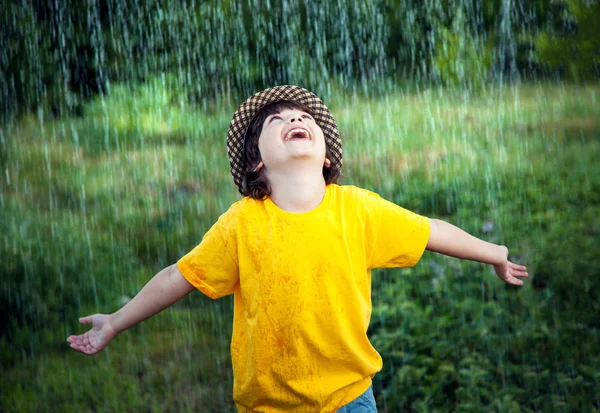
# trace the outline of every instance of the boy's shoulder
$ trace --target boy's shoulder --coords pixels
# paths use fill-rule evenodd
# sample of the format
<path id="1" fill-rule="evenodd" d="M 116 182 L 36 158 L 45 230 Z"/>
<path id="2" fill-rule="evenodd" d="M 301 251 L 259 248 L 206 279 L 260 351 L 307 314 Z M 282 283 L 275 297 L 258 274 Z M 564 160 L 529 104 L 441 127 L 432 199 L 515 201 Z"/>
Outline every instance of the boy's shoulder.
<path id="1" fill-rule="evenodd" d="M 219 218 L 229 220 L 242 220 L 248 219 L 249 216 L 254 216 L 261 213 L 265 208 L 265 199 L 257 199 L 247 196 L 246 196 L 232 203 L 229 207 Z"/>
<path id="2" fill-rule="evenodd" d="M 345 185 L 331 184 L 337 191 L 344 194 L 348 196 L 361 197 L 367 196 L 368 197 L 379 197 L 378 193 L 353 185 Z"/>
<path id="3" fill-rule="evenodd" d="M 371 202 L 376 202 L 382 199 L 380 195 L 372 191 L 353 185 L 335 185 L 334 191 L 335 190 L 339 196 L 353 201 L 370 203 Z"/>
<path id="4" fill-rule="evenodd" d="M 250 197 L 244 197 L 236 201 L 231 204 L 227 210 L 223 215 L 226 216 L 234 216 L 244 212 L 250 208 L 255 207 L 259 203 L 264 202 Z"/>

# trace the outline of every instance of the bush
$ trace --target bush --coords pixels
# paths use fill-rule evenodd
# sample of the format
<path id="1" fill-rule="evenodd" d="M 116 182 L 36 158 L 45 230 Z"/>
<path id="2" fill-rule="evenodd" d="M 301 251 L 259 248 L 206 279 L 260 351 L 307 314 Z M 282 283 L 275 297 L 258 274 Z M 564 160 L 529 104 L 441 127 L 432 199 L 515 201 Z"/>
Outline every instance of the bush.
<path id="1" fill-rule="evenodd" d="M 600 225 L 598 211 L 600 182 L 589 177 L 600 176 L 599 168 L 585 169 L 580 165 L 593 165 L 599 149 L 598 144 L 590 141 L 582 145 L 572 142 L 560 153 L 564 162 L 561 176 L 555 173 L 551 162 L 536 163 L 536 174 L 519 172 L 498 177 L 500 188 L 518 188 L 520 182 L 538 180 L 537 191 L 528 193 L 518 199 L 504 199 L 500 192 L 497 201 L 511 206 L 503 220 L 501 239 L 518 239 L 527 248 L 512 248 L 513 262 L 526 253 L 530 278 L 523 289 L 507 286 L 495 277 L 489 267 L 426 253 L 416 268 L 401 271 L 387 270 L 374 274 L 374 306 L 370 331 L 372 342 L 384 358 L 384 368 L 375 378 L 378 399 L 388 411 L 448 411 L 449 405 L 456 411 L 472 412 L 487 411 L 597 411 L 600 407 L 600 398 L 595 390 L 600 384 L 597 332 L 599 327 L 600 255 L 597 229 Z M 466 212 L 476 216 L 492 206 L 465 195 L 469 186 L 471 195 L 485 191 L 485 183 L 475 177 L 459 179 L 456 191 L 448 191 L 444 202 L 442 192 L 435 197 L 443 202 L 420 202 L 419 197 L 413 198 L 422 213 L 429 216 L 443 213 L 453 223 L 467 218 Z M 469 232 L 485 239 L 478 222 L 466 219 L 460 226 Z M 521 214 L 528 209 L 532 222 L 525 233 Z M 420 184 L 424 195 L 432 189 Z M 404 188 L 394 188 L 390 193 L 401 193 Z"/>
<path id="2" fill-rule="evenodd" d="M 550 30 L 541 32 L 538 36 L 536 42 L 537 53 L 541 64 L 548 71 L 570 80 L 581 81 L 591 81 L 600 78 L 600 44 L 598 26 L 600 19 L 600 3 L 581 0 L 570 0 L 565 7 L 550 14 Z"/>
<path id="3" fill-rule="evenodd" d="M 446 85 L 461 85 L 470 89 L 474 87 L 481 87 L 488 79 L 488 75 L 491 65 L 493 39 L 486 42 L 482 39 L 469 34 L 464 19 L 457 17 L 450 28 L 439 26 L 438 31 L 440 45 L 436 49 L 434 62 L 441 81 Z"/>

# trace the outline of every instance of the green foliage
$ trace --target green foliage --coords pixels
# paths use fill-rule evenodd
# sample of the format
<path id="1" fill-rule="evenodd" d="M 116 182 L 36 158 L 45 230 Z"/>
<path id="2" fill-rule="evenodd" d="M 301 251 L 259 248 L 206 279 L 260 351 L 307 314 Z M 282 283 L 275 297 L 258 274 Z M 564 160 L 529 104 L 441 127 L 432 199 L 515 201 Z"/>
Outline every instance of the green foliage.
<path id="1" fill-rule="evenodd" d="M 171 0 L 147 2 L 112 0 L 95 3 L 79 0 L 67 4 L 38 0 L 32 2 L 10 1 L 0 17 L 0 90 L 4 104 L 1 121 L 5 123 L 16 115 L 41 109 L 55 117 L 81 115 L 86 101 L 96 95 L 109 96 L 113 85 L 125 82 L 143 82 L 166 75 L 175 89 L 184 89 L 185 104 L 197 105 L 207 112 L 211 106 L 239 100 L 273 84 L 299 84 L 317 92 L 331 94 L 331 84 L 363 88 L 366 81 L 390 77 L 403 82 L 458 84 L 468 87 L 484 84 L 496 75 L 540 76 L 564 73 L 569 79 L 586 81 L 598 77 L 598 3 L 583 0 L 561 1 L 540 0 L 515 2 L 460 0 L 441 1 L 379 0 L 357 5 L 349 1 L 316 4 L 299 2 L 286 3 L 265 1 L 243 2 L 214 0 L 202 2 Z"/>
<path id="2" fill-rule="evenodd" d="M 385 35 L 380 6 L 372 2 L 356 7 L 350 2 L 325 3 L 316 8 L 303 3 L 213 1 L 201 2 L 168 0 L 150 3 L 115 0 L 92 4 L 78 0 L 67 7 L 61 3 L 40 1 L 33 4 L 11 5 L 0 21 L 1 39 L 9 39 L 5 48 L 9 53 L 0 60 L 0 85 L 8 86 L 3 94 L 13 102 L 9 112 L 27 112 L 42 105 L 55 116 L 74 114 L 81 115 L 82 103 L 95 94 L 107 95 L 111 93 L 111 84 L 131 81 L 135 82 L 170 74 L 179 88 L 185 87 L 186 103 L 199 104 L 204 111 L 211 105 L 247 97 L 258 89 L 275 84 L 301 84 L 313 90 L 325 89 L 330 82 L 341 80 L 344 84 L 355 83 L 383 75 L 385 71 Z"/>
<path id="3" fill-rule="evenodd" d="M 26 2 L 8 2 L 3 8 L 0 18 L 1 35 L 0 40 L 0 85 L 0 98 L 1 104 L 0 123 L 9 120 L 13 115 L 22 111 L 29 111 L 35 108 L 42 93 L 42 80 L 45 60 L 47 55 L 44 49 L 34 47 L 44 35 L 41 29 L 34 24 L 35 20 L 34 9 Z"/>
<path id="4" fill-rule="evenodd" d="M 382 98 L 335 91 L 329 101 L 344 140 L 345 182 L 368 188 L 415 212 L 444 219 L 487 241 L 508 245 L 513 260 L 527 264 L 531 276 L 523 288 L 505 286 L 485 265 L 426 253 L 416 268 L 373 272 L 373 312 L 369 336 L 384 359 L 383 370 L 375 376 L 375 391 L 380 411 L 460 411 L 469 412 L 598 411 L 600 404 L 596 390 L 600 385 L 600 359 L 598 350 L 599 274 L 598 238 L 600 191 L 598 86 L 546 85 L 469 90 L 453 87 L 420 92 L 392 91 L 390 84 L 373 86 L 373 90 L 387 90 Z M 232 108 L 216 107 L 207 112 L 187 103 L 186 90 L 176 88 L 177 80 L 167 75 L 113 86 L 111 95 L 94 99 L 83 108 L 84 117 L 59 120 L 29 118 L 1 132 L 5 158 L 0 189 L 0 356 L 6 379 L 0 384 L 0 404 L 7 411 L 62 410 L 201 411 L 208 405 L 216 411 L 232 411 L 229 342 L 231 331 L 231 299 L 213 301 L 198 293 L 117 338 L 102 355 L 90 359 L 71 352 L 63 341 L 69 334 L 83 330 L 76 318 L 89 313 L 114 311 L 137 292 L 152 275 L 192 248 L 215 220 L 238 196 L 230 179 L 223 141 Z"/>
<path id="5" fill-rule="evenodd" d="M 600 170 L 597 163 L 600 135 L 595 86 L 584 93 L 578 87 L 564 85 L 564 94 L 556 86 L 489 89 L 475 93 L 461 89 L 428 90 L 417 96 L 411 93 L 381 101 L 361 99 L 340 114 L 351 122 L 339 121 L 345 143 L 346 170 L 353 184 L 374 189 L 382 196 L 423 215 L 444 219 L 483 239 L 508 246 L 513 260 L 527 265 L 531 276 L 522 290 L 503 285 L 483 264 L 467 263 L 426 253 L 416 268 L 398 271 L 386 270 L 373 273 L 373 313 L 370 337 L 384 359 L 383 370 L 375 376 L 375 389 L 379 408 L 385 411 L 598 411 L 600 401 L 594 389 L 599 385 L 598 363 L 598 295 L 594 292 L 600 290 L 598 246 Z M 382 126 L 388 119 L 394 119 L 392 131 Z M 364 118 L 354 120 L 351 115 L 360 110 Z M 486 223 L 493 223 L 493 229 L 484 231 Z"/>
<path id="6" fill-rule="evenodd" d="M 586 411 L 600 402 L 594 389 L 599 385 L 600 376 L 586 368 L 597 361 L 597 337 L 599 302 L 596 292 L 599 288 L 597 234 L 593 228 L 598 228 L 598 199 L 592 200 L 596 192 L 585 185 L 571 186 L 555 199 L 545 196 L 543 205 L 532 198 L 552 191 L 558 182 L 550 180 L 529 198 L 523 198 L 514 205 L 515 211 L 532 208 L 533 234 L 527 235 L 518 229 L 505 224 L 504 234 L 536 249 L 536 253 L 527 253 L 528 248 L 512 249 L 525 258 L 532 278 L 523 290 L 501 286 L 477 265 L 426 255 L 415 269 L 407 271 L 383 271 L 373 276 L 378 280 L 373 294 L 380 302 L 374 306 L 372 322 L 372 342 L 384 357 L 384 370 L 376 376 L 376 387 L 381 386 L 380 400 L 392 411 L 445 411 L 452 405 L 459 411 L 550 411 Z M 564 155 L 567 159 L 574 155 L 585 165 L 591 165 L 600 147 L 590 141 L 585 148 L 573 143 Z M 484 213 L 485 204 L 473 204 L 451 192 L 455 209 L 448 221 L 461 220 L 459 211 Z M 515 176 L 505 175 L 500 186 L 509 189 L 523 180 L 531 182 L 537 177 L 519 173 Z M 567 175 L 558 179 L 581 183 L 583 170 L 573 167 L 565 170 Z M 542 176 L 554 176 L 549 162 L 538 169 Z M 478 229 L 467 224 L 460 226 L 477 235 Z M 600 172 L 596 168 L 584 172 L 593 176 Z M 471 180 L 472 192 L 478 192 L 477 183 Z M 429 214 L 427 206 L 422 204 L 423 213 Z M 576 198 L 581 203 L 571 204 Z M 510 213 L 505 219 L 513 219 Z"/>
<path id="7" fill-rule="evenodd" d="M 437 35 L 436 30 L 441 21 L 444 7 L 440 2 L 427 3 L 415 0 L 403 1 L 389 0 L 385 2 L 386 11 L 385 15 L 389 33 L 386 54 L 395 64 L 396 76 L 401 79 L 409 76 L 419 80 L 435 79 L 432 64 L 433 57 L 435 53 Z"/>
<path id="8" fill-rule="evenodd" d="M 114 346 L 95 357 L 83 357 L 64 348 L 58 349 L 53 354 L 27 358 L 16 367 L 9 370 L 0 388 L 0 403 L 7 412 L 60 410 L 67 412 L 77 412 L 93 410 L 155 412 L 208 411 L 231 413 L 236 410 L 231 402 L 232 379 L 228 355 L 228 329 L 215 333 L 210 331 L 215 320 L 198 314 L 191 314 L 187 309 L 175 308 L 162 313 L 142 325 L 115 339 Z M 52 335 L 53 339 L 62 343 L 67 332 Z M 219 317 L 228 318 L 231 314 L 223 313 Z"/>
<path id="9" fill-rule="evenodd" d="M 436 69 L 439 74 L 441 82 L 446 85 L 463 85 L 469 88 L 480 87 L 487 81 L 491 63 L 491 41 L 486 45 L 480 41 L 464 34 L 465 28 L 460 25 L 456 25 L 452 30 L 441 28 L 439 32 L 441 41 L 443 46 L 437 49 L 435 60 Z"/>
<path id="10" fill-rule="evenodd" d="M 32 337 L 31 331 L 64 324 L 95 308 L 94 312 L 108 311 L 136 294 L 140 286 L 161 268 L 175 261 L 197 242 L 223 209 L 223 204 L 234 199 L 235 192 L 228 173 L 227 157 L 214 155 L 216 150 L 221 155 L 223 138 L 214 137 L 229 124 L 222 112 L 214 116 L 182 109 L 178 98 L 179 92 L 169 88 L 163 80 L 157 79 L 131 91 L 131 85 L 116 87 L 110 97 L 91 102 L 86 108 L 86 120 L 52 121 L 45 124 L 38 119 L 26 122 L 2 136 L 2 149 L 5 159 L 3 172 L 0 220 L 0 275 L 0 333 L 16 348 L 22 348 L 29 356 L 57 340 L 44 334 Z M 20 358 L 14 351 L 1 352 L 2 361 L 11 364 Z M 209 163 L 219 170 L 206 175 L 205 169 Z"/>
<path id="11" fill-rule="evenodd" d="M 565 5 L 561 8 L 555 7 L 549 18 L 549 30 L 539 34 L 536 40 L 536 45 L 541 62 L 546 65 L 548 70 L 572 80 L 583 81 L 588 81 L 600 78 L 600 3 L 581 0 L 574 0 L 557 3 Z"/>

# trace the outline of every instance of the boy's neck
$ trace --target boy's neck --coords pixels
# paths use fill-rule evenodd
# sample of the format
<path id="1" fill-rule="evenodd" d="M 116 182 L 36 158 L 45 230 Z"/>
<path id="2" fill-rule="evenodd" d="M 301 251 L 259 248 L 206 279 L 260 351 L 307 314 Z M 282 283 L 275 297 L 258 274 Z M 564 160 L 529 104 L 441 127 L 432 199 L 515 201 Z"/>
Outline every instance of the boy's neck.
<path id="1" fill-rule="evenodd" d="M 326 185 L 321 169 L 316 171 L 299 173 L 290 174 L 280 173 L 272 173 L 268 174 L 268 178 L 271 189 L 271 193 L 270 198 L 279 208 L 285 211 L 295 213 L 301 213 L 308 212 L 316 208 L 322 201 L 325 194 Z"/>

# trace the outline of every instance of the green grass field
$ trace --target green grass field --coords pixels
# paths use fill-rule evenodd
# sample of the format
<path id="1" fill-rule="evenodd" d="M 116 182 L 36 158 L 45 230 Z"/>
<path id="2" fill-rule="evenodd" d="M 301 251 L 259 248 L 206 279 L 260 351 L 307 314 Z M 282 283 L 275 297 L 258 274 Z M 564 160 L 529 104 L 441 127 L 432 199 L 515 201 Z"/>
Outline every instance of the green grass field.
<path id="1" fill-rule="evenodd" d="M 384 369 L 375 379 L 375 391 L 380 412 L 458 411 L 463 412 L 600 411 L 600 340 L 600 241 L 600 85 L 535 84 L 483 89 L 473 93 L 458 89 L 393 90 L 376 98 L 341 91 L 326 101 L 338 123 L 344 146 L 344 183 L 361 186 L 418 213 L 448 221 L 481 238 L 508 246 L 513 260 L 526 264 L 531 275 L 523 288 L 510 287 L 496 279 L 488 266 L 427 253 L 415 268 L 374 272 L 372 341 L 384 358 Z M 54 120 L 40 112 L 0 129 L 0 235 L 1 353 L 0 412 L 48 411 L 79 412 L 113 411 L 233 412 L 229 340 L 231 329 L 231 299 L 212 301 L 197 291 L 172 308 L 118 336 L 102 354 L 89 358 L 70 350 L 65 337 L 84 330 L 77 322 L 77 316 L 115 311 L 157 272 L 193 248 L 220 214 L 239 197 L 229 174 L 225 137 L 235 105 L 225 105 L 202 113 L 158 81 L 135 87 L 116 86 L 110 96 L 89 103 L 82 118 Z"/>

